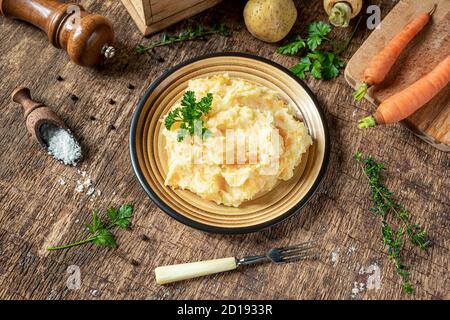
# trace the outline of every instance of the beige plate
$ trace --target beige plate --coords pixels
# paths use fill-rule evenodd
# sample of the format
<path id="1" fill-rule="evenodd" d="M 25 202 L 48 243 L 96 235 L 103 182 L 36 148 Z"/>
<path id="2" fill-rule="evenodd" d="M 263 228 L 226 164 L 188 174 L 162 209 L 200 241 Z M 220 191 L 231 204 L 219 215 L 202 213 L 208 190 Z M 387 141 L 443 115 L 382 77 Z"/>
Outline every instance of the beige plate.
<path id="1" fill-rule="evenodd" d="M 305 84 L 283 67 L 267 59 L 242 53 L 223 53 L 204 56 L 183 63 L 166 72 L 151 85 L 140 102 L 133 116 L 130 132 L 130 150 L 133 168 L 142 186 L 158 207 L 182 223 L 208 232 L 225 233 L 239 233 L 254 232 L 273 225 L 295 213 L 305 204 L 316 190 L 326 171 L 329 159 L 329 137 L 325 117 L 314 96 Z M 279 183 L 273 190 L 250 201 L 245 202 L 238 208 L 228 207 L 204 200 L 189 191 L 175 190 L 164 185 L 167 167 L 167 156 L 164 147 L 163 137 L 160 133 L 162 124 L 160 120 L 181 97 L 186 89 L 189 80 L 221 73 L 228 73 L 230 77 L 236 77 L 252 81 L 277 91 L 289 102 L 298 108 L 298 117 L 304 121 L 313 139 L 313 144 L 296 170 L 293 179 Z"/>

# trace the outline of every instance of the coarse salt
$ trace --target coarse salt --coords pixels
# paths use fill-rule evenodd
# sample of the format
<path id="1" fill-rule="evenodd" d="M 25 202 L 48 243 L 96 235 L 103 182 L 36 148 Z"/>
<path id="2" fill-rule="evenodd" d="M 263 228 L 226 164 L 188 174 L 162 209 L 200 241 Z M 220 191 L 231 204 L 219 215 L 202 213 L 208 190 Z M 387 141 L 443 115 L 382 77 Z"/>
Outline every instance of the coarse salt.
<path id="1" fill-rule="evenodd" d="M 41 136 L 47 146 L 48 153 L 53 156 L 56 160 L 60 160 L 66 165 L 71 165 L 75 166 L 82 155 L 80 146 L 73 136 L 70 131 L 55 126 L 51 124 L 43 124 L 40 129 Z"/>
<path id="2" fill-rule="evenodd" d="M 339 249 L 338 247 L 338 250 L 334 252 L 331 253 L 331 260 L 333 264 L 334 267 L 338 262 L 339 258 L 340 247 Z"/>
<path id="3" fill-rule="evenodd" d="M 94 194 L 95 190 L 93 187 L 90 187 L 86 193 L 87 196 L 90 196 Z"/>
<path id="4" fill-rule="evenodd" d="M 350 246 L 347 251 L 347 255 L 351 256 L 349 255 L 351 255 L 356 251 L 356 247 L 354 246 Z"/>
<path id="5" fill-rule="evenodd" d="M 77 186 L 76 184 L 75 190 L 77 193 L 81 193 L 86 192 L 86 196 L 90 197 L 91 199 L 89 200 L 93 201 L 93 199 L 100 196 L 101 195 L 101 191 L 100 190 L 96 190 L 94 186 L 93 185 L 93 181 L 91 177 L 86 171 L 78 170 L 78 174 L 82 177 L 82 179 L 77 181 Z"/>

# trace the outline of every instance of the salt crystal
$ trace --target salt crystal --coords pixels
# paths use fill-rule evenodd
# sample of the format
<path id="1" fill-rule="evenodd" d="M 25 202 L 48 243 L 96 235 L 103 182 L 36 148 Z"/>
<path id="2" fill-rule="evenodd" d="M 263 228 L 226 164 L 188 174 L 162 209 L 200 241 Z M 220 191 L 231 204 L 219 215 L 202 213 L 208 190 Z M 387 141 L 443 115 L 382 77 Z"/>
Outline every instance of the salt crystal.
<path id="1" fill-rule="evenodd" d="M 75 189 L 76 192 L 81 193 L 85 191 L 87 196 L 90 197 L 90 201 L 93 201 L 93 199 L 101 195 L 101 191 L 100 190 L 96 190 L 94 186 L 93 185 L 93 181 L 91 177 L 87 172 L 82 170 L 78 170 L 78 173 L 83 179 L 77 181 L 77 185 Z"/>
<path id="2" fill-rule="evenodd" d="M 349 247 L 347 251 L 347 255 L 349 255 L 349 256 L 353 254 L 356 250 L 356 247 L 354 246 L 350 246 L 352 247 Z"/>
<path id="3" fill-rule="evenodd" d="M 84 185 L 89 187 L 90 186 L 92 185 L 92 181 L 91 177 L 88 177 L 83 183 Z"/>
<path id="4" fill-rule="evenodd" d="M 358 283 L 356 282 L 354 282 L 354 286 L 351 291 L 351 296 L 352 298 L 356 298 L 358 294 L 360 291 L 360 289 L 358 287 Z"/>
<path id="5" fill-rule="evenodd" d="M 90 291 L 91 295 L 96 297 L 100 296 L 100 291 L 95 289 L 94 289 Z"/>
<path id="6" fill-rule="evenodd" d="M 336 252 L 332 252 L 331 255 L 331 260 L 333 264 L 334 267 L 338 262 L 339 258 L 339 253 L 340 249 L 339 248 Z"/>
<path id="7" fill-rule="evenodd" d="M 90 196 L 94 194 L 95 190 L 93 187 L 90 187 L 86 193 L 87 196 Z"/>
<path id="8" fill-rule="evenodd" d="M 78 184 L 75 189 L 76 192 L 79 193 L 83 192 L 84 191 L 84 187 L 83 184 Z"/>
<path id="9" fill-rule="evenodd" d="M 46 144 L 48 148 L 48 153 L 53 156 L 56 160 L 60 160 L 66 165 L 71 165 L 75 166 L 77 162 L 81 157 L 81 147 L 69 131 L 55 126 L 51 124 L 45 124 L 41 126 L 40 131 L 42 138 Z"/>
<path id="10" fill-rule="evenodd" d="M 59 179 L 59 184 L 61 185 L 65 185 L 66 183 L 64 179 L 62 178 Z"/>

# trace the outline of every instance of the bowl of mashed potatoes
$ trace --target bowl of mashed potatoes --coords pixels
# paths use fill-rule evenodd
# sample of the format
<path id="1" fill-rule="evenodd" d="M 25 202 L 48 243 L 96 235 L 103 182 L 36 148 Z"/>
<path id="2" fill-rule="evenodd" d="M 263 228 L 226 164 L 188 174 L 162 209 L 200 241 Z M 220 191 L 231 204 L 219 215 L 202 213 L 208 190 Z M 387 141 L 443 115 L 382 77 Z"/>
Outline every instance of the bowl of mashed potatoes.
<path id="1" fill-rule="evenodd" d="M 209 232 L 222 233 L 240 233 L 255 232 L 278 223 L 300 210 L 316 191 L 326 171 L 329 157 L 329 138 L 324 115 L 314 96 L 304 83 L 284 68 L 269 60 L 247 54 L 223 53 L 200 57 L 181 64 L 166 72 L 150 86 L 134 113 L 130 133 L 130 151 L 133 168 L 140 183 L 153 202 L 163 211 L 184 224 Z"/>

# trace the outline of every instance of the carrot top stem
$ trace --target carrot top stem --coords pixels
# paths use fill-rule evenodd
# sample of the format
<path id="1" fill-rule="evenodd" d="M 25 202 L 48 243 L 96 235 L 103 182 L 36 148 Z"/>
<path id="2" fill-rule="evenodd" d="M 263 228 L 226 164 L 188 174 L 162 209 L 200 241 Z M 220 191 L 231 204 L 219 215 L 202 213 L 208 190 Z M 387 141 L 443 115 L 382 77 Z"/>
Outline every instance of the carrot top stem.
<path id="1" fill-rule="evenodd" d="M 358 127 L 359 129 L 363 129 L 373 127 L 377 125 L 375 118 L 371 115 L 359 120 L 358 123 Z"/>
<path id="2" fill-rule="evenodd" d="M 356 101 L 361 101 L 364 97 L 369 87 L 369 85 L 365 82 L 361 84 L 356 91 L 354 91 L 353 95 Z"/>

